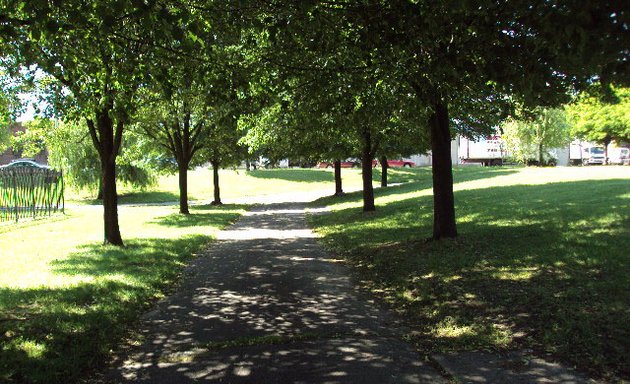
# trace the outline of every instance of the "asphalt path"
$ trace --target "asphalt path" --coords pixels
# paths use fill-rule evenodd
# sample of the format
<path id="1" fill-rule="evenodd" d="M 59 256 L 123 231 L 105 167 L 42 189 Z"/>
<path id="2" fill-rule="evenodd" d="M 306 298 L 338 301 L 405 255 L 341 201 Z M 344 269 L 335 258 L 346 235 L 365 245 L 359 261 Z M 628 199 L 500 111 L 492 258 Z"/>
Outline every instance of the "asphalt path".
<path id="1" fill-rule="evenodd" d="M 246 213 L 237 223 L 220 233 L 218 241 L 214 243 L 187 268 L 177 291 L 144 316 L 141 325 L 142 343 L 131 350 L 105 377 L 110 382 L 168 383 L 206 382 L 223 383 L 426 383 L 445 382 L 444 378 L 408 343 L 402 340 L 403 331 L 397 319 L 362 293 L 354 286 L 347 267 L 323 249 L 305 222 L 305 203 L 266 203 Z"/>

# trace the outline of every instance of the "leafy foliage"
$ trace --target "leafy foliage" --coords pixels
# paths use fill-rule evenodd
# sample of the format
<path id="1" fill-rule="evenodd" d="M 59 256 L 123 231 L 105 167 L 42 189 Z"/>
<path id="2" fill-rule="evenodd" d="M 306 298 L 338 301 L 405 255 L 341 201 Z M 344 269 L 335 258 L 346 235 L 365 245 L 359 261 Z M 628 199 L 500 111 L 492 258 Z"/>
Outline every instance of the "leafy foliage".
<path id="1" fill-rule="evenodd" d="M 569 110 L 573 125 L 572 132 L 575 136 L 591 141 L 608 145 L 611 140 L 630 141 L 630 88 L 612 86 L 607 89 L 600 86 L 594 86 L 589 93 L 584 93 L 577 98 L 575 102 L 570 105 Z"/>
<path id="2" fill-rule="evenodd" d="M 89 138 L 84 124 L 47 119 L 36 118 L 35 120 L 25 123 L 26 130 L 13 137 L 12 144 L 13 148 L 22 150 L 25 156 L 33 156 L 46 148 L 49 152 L 49 164 L 56 169 L 63 170 L 65 181 L 76 188 L 97 191 L 100 185 L 101 174 L 97 152 Z M 117 180 L 132 187 L 143 189 L 151 185 L 156 181 L 156 170 L 150 157 L 146 156 L 145 145 L 147 138 L 130 133 L 123 144 L 117 167 Z"/>
<path id="3" fill-rule="evenodd" d="M 521 114 L 521 116 L 510 118 L 502 127 L 504 133 L 503 138 L 506 141 L 508 152 L 523 164 L 534 159 L 542 166 L 554 157 L 549 153 L 549 149 L 563 146 L 568 144 L 571 138 L 570 133 L 570 125 L 563 109 L 553 108 L 536 107 L 530 112 Z"/>

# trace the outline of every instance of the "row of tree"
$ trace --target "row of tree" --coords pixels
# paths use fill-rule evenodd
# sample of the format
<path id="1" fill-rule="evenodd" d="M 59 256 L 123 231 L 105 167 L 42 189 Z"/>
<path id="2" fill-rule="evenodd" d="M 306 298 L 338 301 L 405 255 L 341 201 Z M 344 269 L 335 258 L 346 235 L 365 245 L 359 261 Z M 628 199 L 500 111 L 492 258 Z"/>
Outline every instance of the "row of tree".
<path id="1" fill-rule="evenodd" d="M 445 2 L 401 0 L 321 1 L 166 0 L 161 2 L 121 0 L 51 2 L 47 0 L 7 0 L 0 10 L 0 46 L 13 76 L 21 76 L 25 68 L 35 68 L 47 74 L 45 84 L 49 104 L 67 120 L 83 121 L 100 161 L 104 212 L 105 243 L 122 245 L 117 216 L 116 161 L 123 148 L 123 138 L 131 126 L 141 126 L 144 134 L 169 151 L 177 162 L 184 197 L 186 171 L 200 152 L 216 166 L 236 152 L 231 143 L 245 131 L 248 150 L 284 148 L 283 154 L 339 158 L 358 153 L 362 161 L 365 211 L 375 210 L 371 174 L 373 158 L 429 148 L 433 153 L 434 239 L 456 236 L 450 141 L 454 131 L 471 136 L 484 134 L 518 105 L 530 108 L 540 105 L 556 105 L 597 80 L 603 84 L 627 83 L 628 47 L 627 4 L 614 1 L 521 1 Z"/>

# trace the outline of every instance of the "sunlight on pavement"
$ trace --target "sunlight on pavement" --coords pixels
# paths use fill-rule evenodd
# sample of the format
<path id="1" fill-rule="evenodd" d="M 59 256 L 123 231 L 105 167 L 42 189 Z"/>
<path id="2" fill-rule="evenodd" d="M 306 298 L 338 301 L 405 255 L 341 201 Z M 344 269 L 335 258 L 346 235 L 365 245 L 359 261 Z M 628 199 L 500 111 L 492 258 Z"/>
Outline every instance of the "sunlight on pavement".
<path id="1" fill-rule="evenodd" d="M 235 230 L 226 230 L 218 233 L 216 238 L 220 240 L 240 240 L 263 239 L 286 239 L 309 238 L 314 238 L 318 237 L 309 229 L 285 230 L 266 229 L 256 228 L 246 228 L 248 227 Z"/>

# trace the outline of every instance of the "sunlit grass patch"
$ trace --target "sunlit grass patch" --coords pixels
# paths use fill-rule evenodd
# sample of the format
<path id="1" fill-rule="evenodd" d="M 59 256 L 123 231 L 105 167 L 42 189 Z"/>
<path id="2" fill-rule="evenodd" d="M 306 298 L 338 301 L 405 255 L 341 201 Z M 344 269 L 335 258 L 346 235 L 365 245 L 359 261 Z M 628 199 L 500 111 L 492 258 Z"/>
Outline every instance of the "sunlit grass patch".
<path id="1" fill-rule="evenodd" d="M 626 321 L 630 316 L 630 276 L 627 272 L 630 259 L 630 201 L 625 197 L 630 187 L 630 167 L 577 167 L 573 168 L 462 168 L 454 169 L 456 210 L 460 236 L 454 240 L 424 242 L 432 233 L 432 200 L 430 179 L 376 191 L 377 212 L 361 214 L 361 195 L 356 194 L 340 199 L 326 199 L 319 202 L 331 205 L 331 214 L 311 216 L 310 220 L 328 247 L 354 264 L 364 285 L 381 296 L 399 311 L 405 314 L 413 326 L 412 339 L 426 352 L 453 349 L 504 349 L 531 348 L 540 353 L 552 353 L 558 358 L 591 374 L 609 378 L 630 377 L 626 362 L 630 336 Z"/>
<path id="2" fill-rule="evenodd" d="M 0 235 L 0 344 L 0 382 L 68 383 L 76 381 L 90 369 L 100 365 L 127 331 L 127 327 L 157 299 L 164 297 L 165 292 L 178 281 L 180 273 L 189 260 L 211 242 L 214 234 L 223 227 L 236 220 L 244 211 L 245 206 L 226 206 L 220 207 L 195 207 L 189 216 L 179 216 L 175 207 L 157 206 L 120 207 L 120 221 L 125 247 L 103 246 L 101 242 L 102 211 L 97 207 L 86 206 L 72 210 L 65 220 L 15 228 Z"/>

